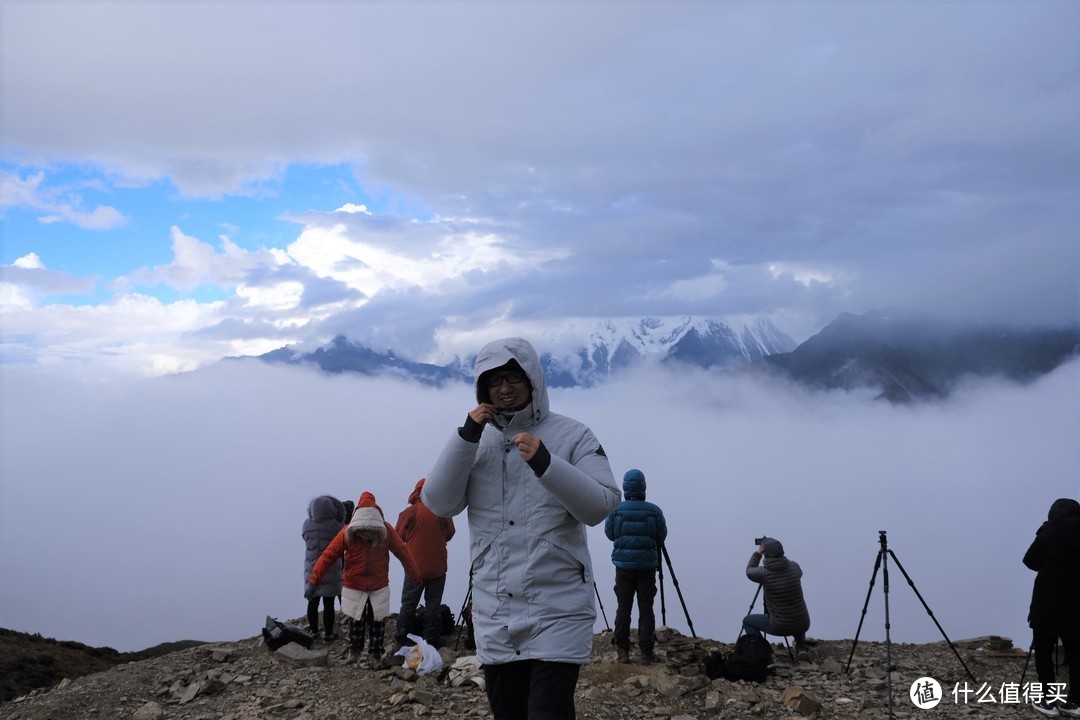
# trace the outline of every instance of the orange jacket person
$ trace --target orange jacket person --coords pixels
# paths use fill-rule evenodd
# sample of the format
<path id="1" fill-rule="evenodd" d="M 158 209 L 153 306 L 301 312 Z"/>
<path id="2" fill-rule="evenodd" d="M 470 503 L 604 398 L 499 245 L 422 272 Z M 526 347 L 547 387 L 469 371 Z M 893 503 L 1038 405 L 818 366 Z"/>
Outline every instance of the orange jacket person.
<path id="1" fill-rule="evenodd" d="M 384 652 L 384 621 L 389 612 L 389 553 L 394 552 L 410 579 L 420 582 L 421 573 L 406 545 L 393 527 L 386 522 L 382 511 L 376 503 L 374 495 L 365 491 L 361 496 L 350 522 L 331 542 L 316 563 L 309 581 L 316 585 L 339 557 L 344 559 L 342 601 L 342 611 L 353 620 L 349 630 L 350 660 L 356 661 L 363 652 L 365 626 L 369 630 L 371 642 L 369 652 L 375 666 L 381 666 Z"/>
<path id="2" fill-rule="evenodd" d="M 408 499 L 409 505 L 398 517 L 396 529 L 407 545 L 421 572 L 421 581 L 417 583 L 406 577 L 402 588 L 400 609 L 397 622 L 396 641 L 402 645 L 410 644 L 407 636 L 414 621 L 418 604 L 423 594 L 425 606 L 422 635 L 427 642 L 435 648 L 441 645 L 442 623 L 441 607 L 447 572 L 447 544 L 455 534 L 454 520 L 437 516 L 421 502 L 421 492 L 425 479 L 421 477 Z"/>

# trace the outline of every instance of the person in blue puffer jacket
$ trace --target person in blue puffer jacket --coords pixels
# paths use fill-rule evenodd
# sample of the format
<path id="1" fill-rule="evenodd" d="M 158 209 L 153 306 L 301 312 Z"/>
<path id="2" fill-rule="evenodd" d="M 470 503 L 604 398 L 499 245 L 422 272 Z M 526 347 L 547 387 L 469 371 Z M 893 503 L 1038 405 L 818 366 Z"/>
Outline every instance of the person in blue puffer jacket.
<path id="1" fill-rule="evenodd" d="M 644 665 L 654 662 L 655 628 L 654 600 L 656 593 L 656 575 L 659 567 L 661 548 L 667 536 L 667 526 L 663 512 L 657 505 L 646 501 L 646 483 L 644 474 L 638 468 L 625 472 L 623 483 L 624 499 L 605 521 L 605 535 L 615 543 L 611 557 L 616 570 L 614 589 L 617 601 L 614 629 L 614 639 L 620 663 L 629 663 L 630 633 L 630 619 L 635 596 L 639 605 L 638 644 Z"/>

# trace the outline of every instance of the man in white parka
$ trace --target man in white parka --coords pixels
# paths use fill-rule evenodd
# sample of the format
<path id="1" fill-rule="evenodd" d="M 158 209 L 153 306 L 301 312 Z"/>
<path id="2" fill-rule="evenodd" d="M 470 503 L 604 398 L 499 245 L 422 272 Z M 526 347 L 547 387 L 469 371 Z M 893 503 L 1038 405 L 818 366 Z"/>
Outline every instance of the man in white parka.
<path id="1" fill-rule="evenodd" d="M 478 354 L 474 368 L 477 404 L 447 443 L 422 489 L 422 502 L 436 514 L 447 518 L 469 509 L 473 613 L 478 657 L 484 665 L 487 692 L 495 720 L 564 720 L 574 718 L 573 695 L 581 665 L 589 661 L 595 618 L 594 584 L 585 526 L 600 524 L 622 499 L 604 450 L 590 429 L 576 420 L 550 412 L 545 379 L 539 357 L 530 343 L 519 337 L 490 342 Z"/>

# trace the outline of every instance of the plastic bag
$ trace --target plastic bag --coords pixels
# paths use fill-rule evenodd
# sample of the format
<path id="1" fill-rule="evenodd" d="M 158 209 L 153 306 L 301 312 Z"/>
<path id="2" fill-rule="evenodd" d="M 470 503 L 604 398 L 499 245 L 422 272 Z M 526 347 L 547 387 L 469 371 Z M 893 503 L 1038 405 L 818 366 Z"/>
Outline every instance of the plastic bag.
<path id="1" fill-rule="evenodd" d="M 408 638 L 416 644 L 412 647 L 403 647 L 397 651 L 396 656 L 404 656 L 403 667 L 413 669 L 420 675 L 441 670 L 444 664 L 439 651 L 417 635 L 409 634 Z"/>

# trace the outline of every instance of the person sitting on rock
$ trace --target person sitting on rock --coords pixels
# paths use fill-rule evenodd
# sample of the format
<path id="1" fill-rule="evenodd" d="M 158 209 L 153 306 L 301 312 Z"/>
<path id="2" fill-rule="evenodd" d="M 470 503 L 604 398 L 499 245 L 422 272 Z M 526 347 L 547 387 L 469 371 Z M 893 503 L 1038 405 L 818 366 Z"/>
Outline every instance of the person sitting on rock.
<path id="1" fill-rule="evenodd" d="M 801 584 L 802 570 L 798 563 L 786 557 L 782 543 L 774 538 L 764 537 L 759 539 L 759 545 L 751 556 L 746 569 L 746 575 L 752 581 L 760 584 L 764 591 L 764 614 L 749 614 L 743 618 L 743 628 L 747 634 L 760 636 L 764 633 L 779 636 L 793 635 L 800 659 L 804 659 L 809 649 L 806 639 L 806 633 L 810 625 L 810 618 L 805 602 Z"/>

